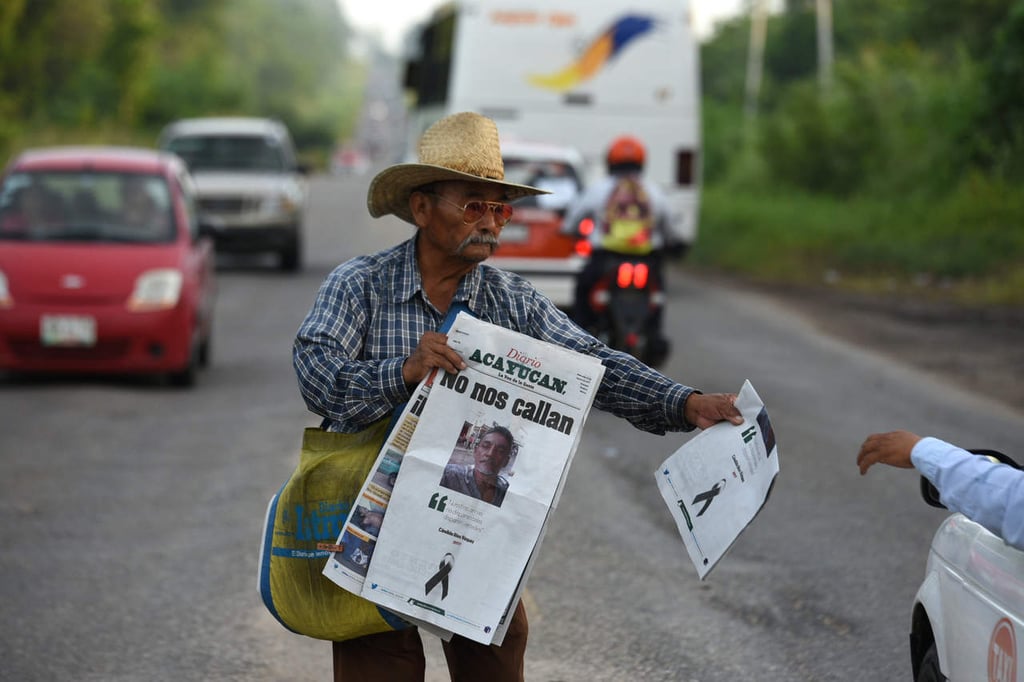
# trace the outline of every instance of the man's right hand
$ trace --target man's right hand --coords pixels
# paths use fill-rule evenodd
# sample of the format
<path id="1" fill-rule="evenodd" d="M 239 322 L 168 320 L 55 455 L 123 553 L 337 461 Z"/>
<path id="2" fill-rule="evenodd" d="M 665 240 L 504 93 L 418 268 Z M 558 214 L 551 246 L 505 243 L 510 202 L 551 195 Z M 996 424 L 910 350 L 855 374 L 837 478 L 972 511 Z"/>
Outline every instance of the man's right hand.
<path id="1" fill-rule="evenodd" d="M 735 407 L 736 393 L 705 394 L 694 392 L 688 396 L 684 405 L 684 418 L 686 422 L 701 429 L 705 429 L 721 421 L 728 421 L 736 426 L 744 422 L 741 412 Z"/>
<path id="2" fill-rule="evenodd" d="M 458 353 L 447 345 L 447 335 L 437 332 L 426 332 L 413 352 L 403 363 L 402 372 L 403 379 L 408 386 L 415 386 L 435 368 L 439 368 L 454 375 L 467 366 Z"/>

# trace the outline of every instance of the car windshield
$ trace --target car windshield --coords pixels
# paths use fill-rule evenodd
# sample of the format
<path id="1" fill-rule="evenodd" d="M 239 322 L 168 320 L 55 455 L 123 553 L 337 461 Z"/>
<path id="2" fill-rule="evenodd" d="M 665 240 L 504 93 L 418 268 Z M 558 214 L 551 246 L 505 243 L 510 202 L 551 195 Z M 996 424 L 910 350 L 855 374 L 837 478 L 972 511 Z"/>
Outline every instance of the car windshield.
<path id="1" fill-rule="evenodd" d="M 184 159 L 191 171 L 227 171 L 284 172 L 288 170 L 283 150 L 274 140 L 263 136 L 223 135 L 193 135 L 173 138 L 167 142 L 166 148 Z"/>
<path id="2" fill-rule="evenodd" d="M 90 171 L 36 171 L 12 173 L 0 187 L 0 240 L 113 242 L 131 244 L 171 243 L 175 237 L 171 196 L 165 179 L 159 175 Z"/>
<path id="3" fill-rule="evenodd" d="M 527 197 L 517 201 L 515 207 L 538 207 L 563 212 L 578 194 L 581 188 L 581 181 L 575 169 L 570 164 L 559 161 L 543 161 L 532 159 L 526 159 L 507 156 L 503 160 L 506 181 L 533 186 L 548 191 L 552 194 Z"/>

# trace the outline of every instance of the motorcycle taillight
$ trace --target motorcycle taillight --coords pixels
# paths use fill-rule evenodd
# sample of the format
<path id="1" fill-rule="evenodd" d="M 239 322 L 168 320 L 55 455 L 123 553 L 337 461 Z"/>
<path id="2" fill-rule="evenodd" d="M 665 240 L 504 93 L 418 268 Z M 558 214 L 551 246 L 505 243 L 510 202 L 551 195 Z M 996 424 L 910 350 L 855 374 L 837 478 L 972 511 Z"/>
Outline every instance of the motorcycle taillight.
<path id="1" fill-rule="evenodd" d="M 626 262 L 619 265 L 617 273 L 617 285 L 621 288 L 627 288 L 632 284 L 633 276 L 633 264 Z"/>
<path id="2" fill-rule="evenodd" d="M 634 274 L 633 281 L 635 286 L 640 289 L 646 288 L 648 282 L 649 272 L 649 268 L 647 264 L 643 263 L 637 263 L 634 268 Z"/>
<path id="3" fill-rule="evenodd" d="M 624 262 L 619 265 L 616 280 L 619 287 L 623 289 L 633 287 L 640 289 L 646 288 L 649 276 L 649 267 L 644 263 L 638 263 Z"/>

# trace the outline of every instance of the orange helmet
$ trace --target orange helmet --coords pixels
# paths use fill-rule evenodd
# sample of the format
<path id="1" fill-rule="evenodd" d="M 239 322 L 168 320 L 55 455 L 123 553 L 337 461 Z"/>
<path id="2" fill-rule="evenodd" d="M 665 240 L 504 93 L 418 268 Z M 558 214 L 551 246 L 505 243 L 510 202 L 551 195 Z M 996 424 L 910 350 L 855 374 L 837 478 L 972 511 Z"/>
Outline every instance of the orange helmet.
<path id="1" fill-rule="evenodd" d="M 642 166 L 645 161 L 646 152 L 643 143 L 638 139 L 632 136 L 624 135 L 613 140 L 607 152 L 607 162 L 609 165 L 630 164 Z"/>

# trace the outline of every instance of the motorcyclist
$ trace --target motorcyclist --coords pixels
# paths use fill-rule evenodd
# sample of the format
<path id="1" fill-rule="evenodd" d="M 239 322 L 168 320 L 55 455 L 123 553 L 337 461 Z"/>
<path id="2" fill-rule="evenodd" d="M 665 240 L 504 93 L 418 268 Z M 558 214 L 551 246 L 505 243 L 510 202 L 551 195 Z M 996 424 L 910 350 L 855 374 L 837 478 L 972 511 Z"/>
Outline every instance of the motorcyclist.
<path id="1" fill-rule="evenodd" d="M 590 293 L 607 269 L 626 256 L 634 259 L 641 258 L 649 264 L 651 281 L 663 289 L 662 261 L 666 250 L 674 247 L 675 241 L 671 231 L 667 198 L 659 187 L 642 176 L 647 153 L 644 144 L 635 136 L 623 135 L 613 140 L 606 153 L 607 177 L 589 185 L 567 210 L 562 231 L 578 237 L 587 237 L 591 246 L 591 255 L 576 279 L 572 317 L 582 327 L 592 330 L 598 321 L 597 316 L 590 304 Z M 610 201 L 621 186 L 625 178 L 638 184 L 647 207 L 639 212 L 647 213 L 645 230 L 646 246 L 635 248 L 622 239 L 610 238 L 609 222 L 612 211 Z M 660 336 L 661 324 L 660 307 L 655 313 L 654 327 Z"/>

